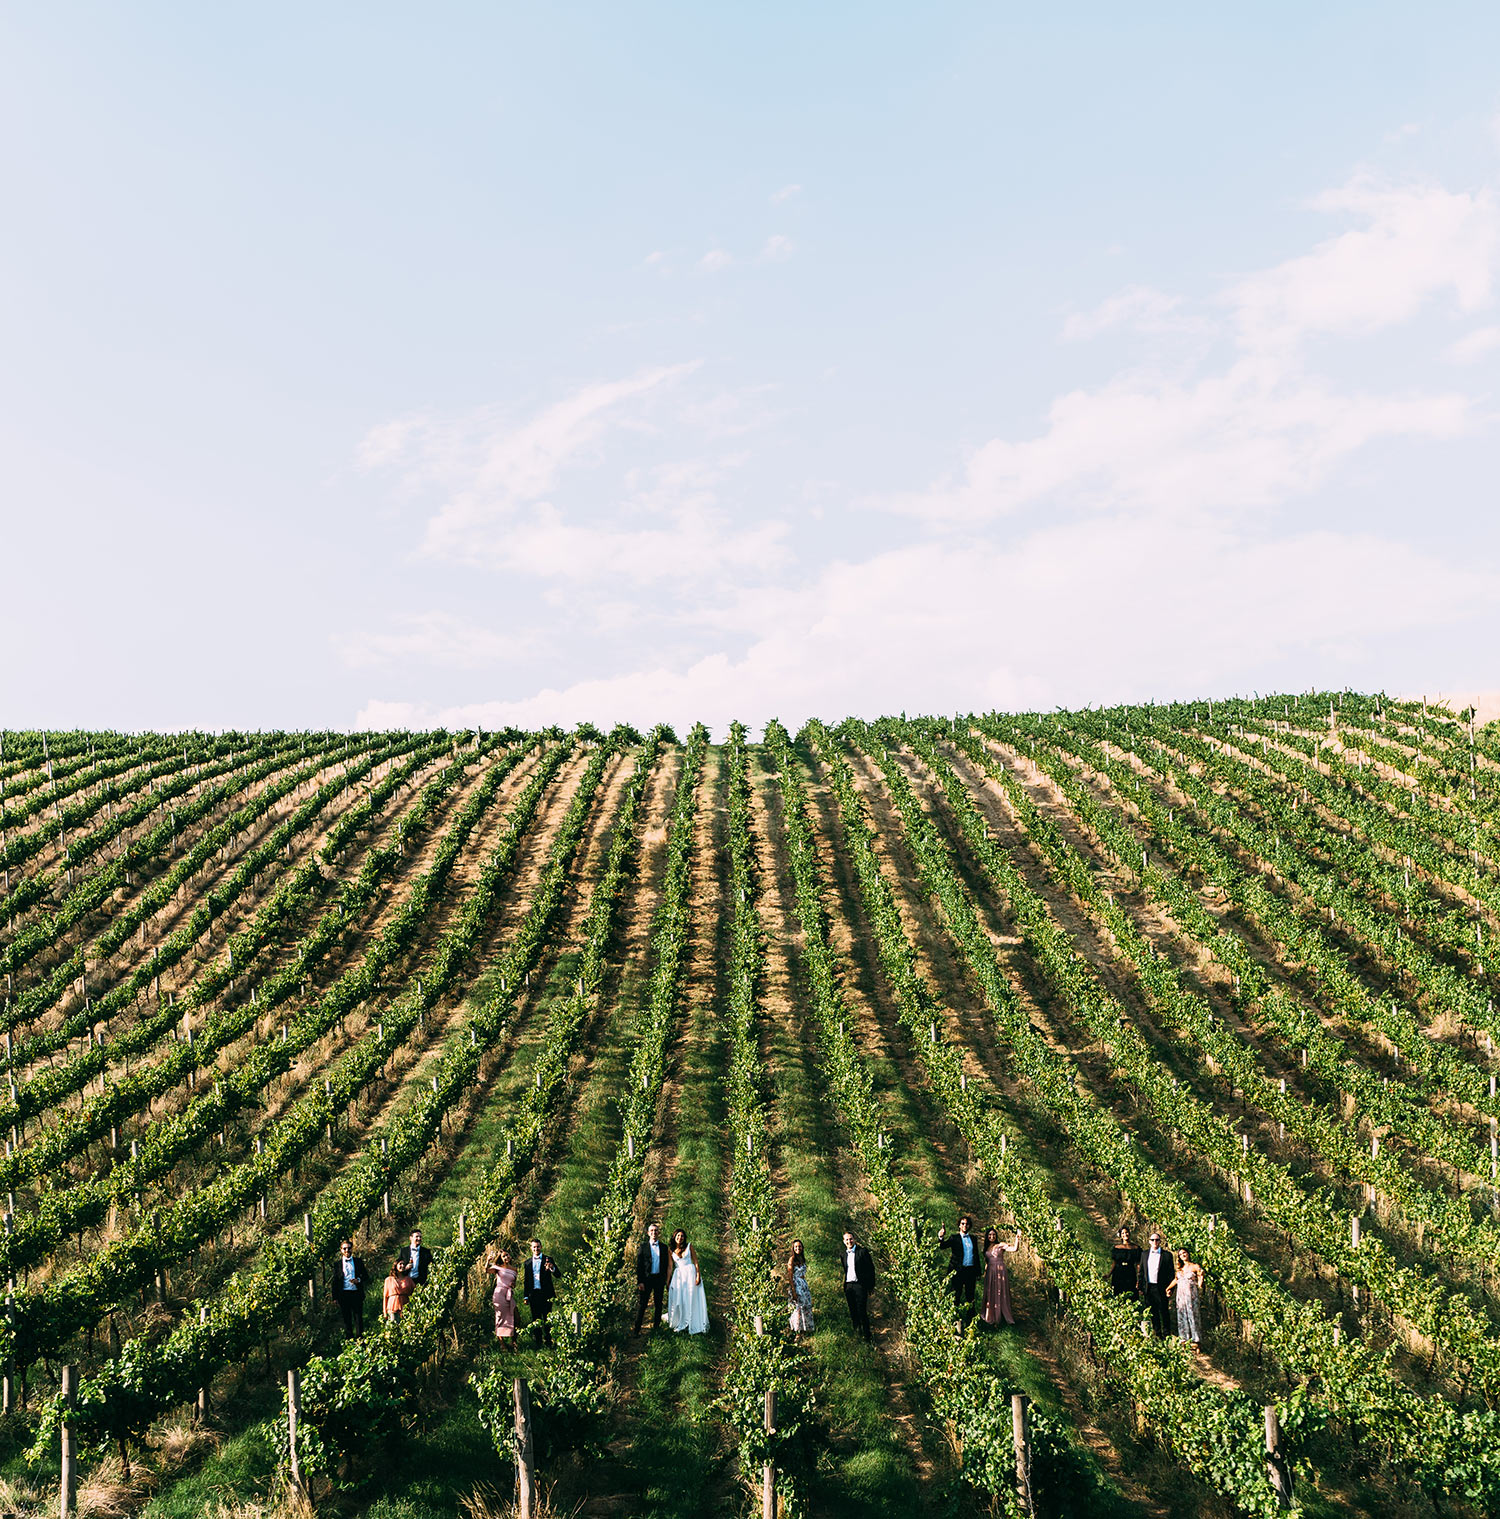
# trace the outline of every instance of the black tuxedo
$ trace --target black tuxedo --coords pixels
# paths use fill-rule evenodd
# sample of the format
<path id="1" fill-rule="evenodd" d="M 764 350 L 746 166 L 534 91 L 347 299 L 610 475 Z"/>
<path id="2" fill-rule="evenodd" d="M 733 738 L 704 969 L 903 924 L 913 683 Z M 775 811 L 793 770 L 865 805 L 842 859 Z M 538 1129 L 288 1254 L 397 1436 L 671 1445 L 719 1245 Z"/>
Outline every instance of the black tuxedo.
<path id="1" fill-rule="evenodd" d="M 552 1336 L 547 1321 L 555 1294 L 555 1280 L 557 1269 L 551 1257 L 543 1253 L 541 1257 L 540 1284 L 536 1281 L 534 1271 L 534 1258 L 528 1255 L 523 1259 L 521 1273 L 524 1299 L 530 1312 L 532 1325 L 539 1326 L 538 1333 L 545 1344 L 552 1344 Z"/>
<path id="2" fill-rule="evenodd" d="M 1140 1300 L 1149 1307 L 1155 1333 L 1158 1338 L 1164 1338 L 1170 1333 L 1169 1308 L 1166 1290 L 1173 1280 L 1176 1268 L 1175 1261 L 1170 1251 L 1163 1249 L 1159 1252 L 1157 1280 L 1154 1284 L 1149 1280 L 1150 1250 L 1142 1250 L 1138 1273 L 1138 1291 Z"/>
<path id="3" fill-rule="evenodd" d="M 640 1333 L 648 1302 L 654 1299 L 653 1331 L 661 1320 L 663 1309 L 663 1295 L 671 1267 L 671 1259 L 667 1243 L 657 1241 L 657 1268 L 652 1270 L 652 1245 L 648 1239 L 639 1245 L 636 1257 L 636 1279 L 638 1291 L 638 1307 L 634 1328 L 636 1333 Z"/>
<path id="4" fill-rule="evenodd" d="M 955 1233 L 939 1239 L 937 1254 L 947 1253 L 956 1307 L 961 1310 L 965 1304 L 971 1316 L 973 1311 L 976 1285 L 984 1265 L 983 1245 L 980 1238 L 971 1233 L 967 1236 Z M 971 1261 L 965 1265 L 963 1245 L 966 1237 L 971 1244 Z"/>
<path id="5" fill-rule="evenodd" d="M 351 1257 L 354 1268 L 354 1284 L 351 1290 L 345 1284 L 342 1254 L 335 1262 L 332 1274 L 332 1293 L 340 1309 L 346 1338 L 362 1337 L 364 1296 L 368 1278 L 362 1257 L 356 1253 Z"/>
<path id="6" fill-rule="evenodd" d="M 398 1263 L 407 1266 L 409 1278 L 414 1285 L 423 1285 L 428 1281 L 434 1254 L 429 1247 L 421 1246 L 418 1250 L 417 1259 L 413 1261 L 411 1248 L 409 1244 L 402 1247 L 397 1257 Z"/>
<path id="7" fill-rule="evenodd" d="M 855 1244 L 853 1251 L 854 1281 L 848 1280 L 848 1250 L 839 1250 L 836 1260 L 850 1314 L 852 1327 L 869 1343 L 872 1337 L 868 1309 L 869 1295 L 875 1283 L 875 1270 L 870 1252 L 863 1245 Z"/>

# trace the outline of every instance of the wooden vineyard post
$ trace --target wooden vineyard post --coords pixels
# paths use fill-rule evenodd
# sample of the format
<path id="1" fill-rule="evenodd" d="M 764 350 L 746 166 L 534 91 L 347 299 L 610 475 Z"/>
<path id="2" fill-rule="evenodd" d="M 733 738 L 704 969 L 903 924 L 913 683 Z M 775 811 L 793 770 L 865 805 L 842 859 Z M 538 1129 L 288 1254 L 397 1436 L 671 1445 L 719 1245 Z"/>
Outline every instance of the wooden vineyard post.
<path id="1" fill-rule="evenodd" d="M 201 1424 L 206 1422 L 208 1409 L 208 1386 L 206 1382 L 198 1388 L 196 1407 L 196 1421 Z M 206 1324 L 208 1313 L 206 1306 L 200 1306 L 199 1315 L 199 1325 Z"/>
<path id="2" fill-rule="evenodd" d="M 1277 1412 L 1275 1406 L 1267 1406 L 1264 1411 L 1267 1460 L 1267 1476 L 1276 1498 L 1278 1508 L 1288 1510 L 1292 1508 L 1292 1483 L 1291 1472 L 1280 1430 Z"/>
<path id="3" fill-rule="evenodd" d="M 514 1380 L 513 1389 L 518 1491 L 518 1519 L 533 1519 L 536 1497 L 536 1482 L 529 1392 L 525 1381 L 519 1377 Z"/>
<path id="4" fill-rule="evenodd" d="M 0 1412 L 8 1414 L 15 1408 L 14 1384 L 14 1362 L 7 1358 L 3 1374 L 3 1387 L 0 1387 Z M 11 1329 L 12 1343 L 14 1339 L 15 1303 L 13 1291 L 7 1290 L 5 1300 L 5 1309 L 7 1322 Z"/>
<path id="5" fill-rule="evenodd" d="M 762 1519 L 776 1519 L 775 1468 L 771 1461 L 767 1460 L 763 1467 L 762 1480 Z M 777 1398 L 775 1387 L 767 1387 L 765 1395 L 764 1429 L 768 1438 L 776 1433 Z"/>
<path id="6" fill-rule="evenodd" d="M 1026 1516 L 1035 1516 L 1031 1484 L 1031 1454 L 1027 1406 L 1027 1400 L 1023 1394 L 1012 1394 L 1012 1412 L 1013 1434 L 1016 1464 L 1017 1491 L 1020 1511 Z"/>
<path id="7" fill-rule="evenodd" d="M 76 1387 L 76 1369 L 70 1365 L 62 1368 L 61 1398 L 63 1409 L 63 1420 L 61 1426 L 61 1459 L 60 1510 L 61 1519 L 72 1519 L 76 1512 L 76 1459 L 75 1436 L 69 1417 Z"/>
<path id="8" fill-rule="evenodd" d="M 300 1407 L 300 1374 L 296 1368 L 289 1368 L 287 1375 L 287 1409 L 289 1448 L 289 1461 L 291 1481 L 294 1488 L 301 1492 L 303 1486 L 297 1442 Z"/>
<path id="9" fill-rule="evenodd" d="M 458 1243 L 460 1250 L 466 1249 L 467 1245 L 466 1215 L 461 1212 L 458 1219 Z M 460 1300 L 466 1303 L 468 1298 L 468 1271 L 460 1281 Z"/>
<path id="10" fill-rule="evenodd" d="M 311 1217 L 310 1213 L 304 1213 L 304 1238 L 310 1250 L 313 1242 L 313 1233 Z M 308 1277 L 308 1296 L 310 1305 L 316 1302 L 316 1266 Z"/>

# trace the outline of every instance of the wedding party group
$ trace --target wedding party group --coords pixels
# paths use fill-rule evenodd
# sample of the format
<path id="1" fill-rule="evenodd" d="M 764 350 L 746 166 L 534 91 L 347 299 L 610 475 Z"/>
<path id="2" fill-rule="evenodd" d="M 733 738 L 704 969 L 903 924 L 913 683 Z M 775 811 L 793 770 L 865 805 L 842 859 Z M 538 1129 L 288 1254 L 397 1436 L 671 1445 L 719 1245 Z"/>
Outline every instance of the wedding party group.
<path id="1" fill-rule="evenodd" d="M 702 1267 L 685 1231 L 678 1227 L 664 1244 L 658 1223 L 650 1223 L 634 1254 L 637 1301 L 633 1333 L 638 1336 L 649 1321 L 651 1331 L 663 1324 L 677 1333 L 704 1334 L 710 1325 Z M 1020 1233 L 1007 1243 L 993 1227 L 976 1237 L 971 1218 L 964 1215 L 951 1235 L 939 1228 L 934 1252 L 947 1272 L 957 1315 L 967 1323 L 978 1313 L 981 1325 L 992 1329 L 1015 1323 L 1005 1257 L 1020 1248 Z M 482 1266 L 491 1279 L 495 1337 L 512 1350 L 518 1349 L 517 1289 L 526 1308 L 533 1337 L 545 1346 L 553 1343 L 550 1321 L 559 1268 L 537 1239 L 531 1239 L 519 1267 L 508 1247 L 491 1247 Z M 852 1332 L 871 1343 L 870 1299 L 877 1277 L 871 1252 L 848 1230 L 832 1263 L 838 1271 Z M 414 1290 L 427 1282 L 434 1257 L 415 1228 L 391 1265 L 382 1287 L 382 1316 L 398 1318 Z M 359 1338 L 363 1332 L 367 1270 L 351 1239 L 344 1239 L 332 1277 L 332 1293 L 340 1309 L 346 1338 Z M 812 1334 L 816 1321 L 804 1241 L 793 1239 L 782 1273 L 788 1304 L 788 1328 L 795 1334 Z"/>
<path id="2" fill-rule="evenodd" d="M 1148 1309 L 1156 1337 L 1167 1338 L 1172 1331 L 1169 1315 L 1174 1312 L 1176 1335 L 1189 1345 L 1194 1355 L 1201 1355 L 1200 1309 L 1206 1276 L 1201 1266 L 1191 1260 L 1189 1249 L 1180 1246 L 1175 1252 L 1165 1247 L 1160 1230 L 1151 1229 L 1146 1250 L 1133 1245 L 1129 1228 L 1120 1227 L 1112 1251 L 1110 1285 L 1117 1294 L 1133 1297 Z"/>

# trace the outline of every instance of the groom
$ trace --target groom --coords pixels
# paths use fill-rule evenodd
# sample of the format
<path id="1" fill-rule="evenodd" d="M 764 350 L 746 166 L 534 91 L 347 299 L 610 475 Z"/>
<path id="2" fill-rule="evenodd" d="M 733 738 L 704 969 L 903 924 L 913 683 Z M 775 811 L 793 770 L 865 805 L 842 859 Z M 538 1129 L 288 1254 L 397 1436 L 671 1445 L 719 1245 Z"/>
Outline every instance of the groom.
<path id="1" fill-rule="evenodd" d="M 666 1248 L 659 1240 L 659 1225 L 654 1222 L 648 1225 L 647 1238 L 638 1248 L 636 1258 L 636 1278 L 638 1290 L 638 1306 L 633 1333 L 639 1335 L 648 1302 L 654 1298 L 654 1313 L 651 1325 L 653 1332 L 663 1316 L 663 1294 L 670 1267 Z"/>
<path id="2" fill-rule="evenodd" d="M 972 1233 L 972 1220 L 966 1215 L 959 1220 L 957 1233 L 948 1237 L 940 1229 L 936 1249 L 939 1254 L 947 1253 L 956 1313 L 968 1320 L 972 1318 L 975 1306 L 975 1288 L 984 1262 L 979 1242 Z"/>
<path id="3" fill-rule="evenodd" d="M 867 1248 L 858 1243 L 854 1235 L 846 1230 L 843 1236 L 844 1250 L 838 1259 L 852 1327 L 869 1344 L 872 1339 L 869 1312 L 869 1298 L 875 1282 L 875 1271 L 872 1258 Z"/>
<path id="4" fill-rule="evenodd" d="M 529 1243 L 529 1255 L 525 1263 L 523 1275 L 523 1295 L 531 1316 L 533 1334 L 549 1347 L 554 1343 L 548 1319 L 555 1293 L 556 1266 L 551 1257 L 544 1254 L 539 1241 L 533 1238 Z"/>

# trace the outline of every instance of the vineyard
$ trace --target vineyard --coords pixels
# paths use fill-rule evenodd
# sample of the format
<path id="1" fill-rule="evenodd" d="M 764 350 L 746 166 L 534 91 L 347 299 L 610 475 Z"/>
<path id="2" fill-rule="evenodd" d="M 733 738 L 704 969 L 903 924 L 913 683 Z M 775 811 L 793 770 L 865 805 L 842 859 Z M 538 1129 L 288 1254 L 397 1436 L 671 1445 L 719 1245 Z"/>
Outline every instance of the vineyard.
<path id="1" fill-rule="evenodd" d="M 0 933 L 5 1316 L 0 1321 L 0 1514 L 499 1516 L 535 1474 L 544 1513 L 592 1515 L 1479 1515 L 1500 1513 L 1500 964 L 1500 734 L 1447 707 L 1341 692 L 1053 713 L 973 716 L 687 731 L 0 735 Z M 1110 1283 L 1111 1248 L 1122 1225 L 1139 1247 L 1153 1229 L 1203 1267 L 1201 1356 Z M 636 1251 L 650 1220 L 690 1237 L 709 1297 L 707 1334 L 634 1333 Z M 1007 1259 L 1016 1324 L 992 1328 L 957 1312 L 938 1239 L 963 1213 L 1020 1245 Z M 558 1264 L 550 1336 L 497 1342 L 487 1261 L 536 1237 Z M 434 1260 L 398 1319 L 380 1317 L 380 1279 L 416 1227 Z M 346 1339 L 332 1291 L 345 1236 L 372 1273 L 363 1337 Z M 873 1343 L 854 1336 L 843 1294 L 845 1228 L 871 1250 Z M 805 1241 L 817 1330 L 790 1334 L 785 1266 L 792 1239 Z M 517 1440 L 517 1378 L 531 1413 Z"/>

